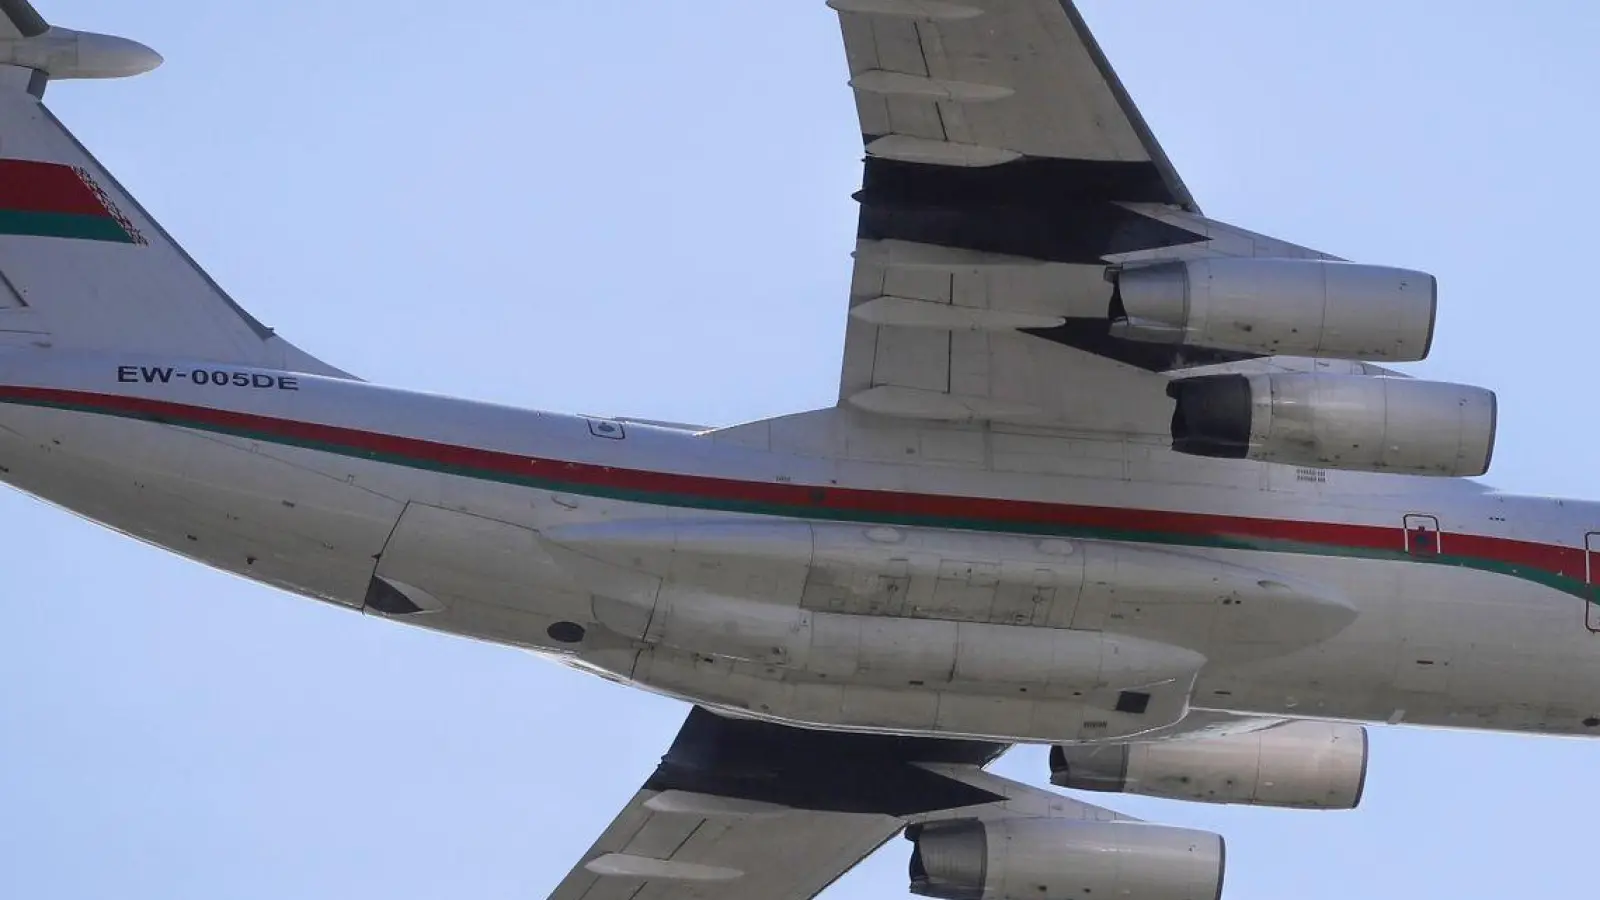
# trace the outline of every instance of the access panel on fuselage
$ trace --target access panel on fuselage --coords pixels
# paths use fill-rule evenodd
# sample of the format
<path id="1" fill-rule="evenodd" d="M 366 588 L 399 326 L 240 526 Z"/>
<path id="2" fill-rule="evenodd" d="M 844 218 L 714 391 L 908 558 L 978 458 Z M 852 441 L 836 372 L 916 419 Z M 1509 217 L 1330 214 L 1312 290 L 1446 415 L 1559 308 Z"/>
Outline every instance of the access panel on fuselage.
<path id="1" fill-rule="evenodd" d="M 1591 632 L 1600 633 L 1600 533 L 1592 532 L 1585 536 L 1585 572 L 1588 589 L 1586 600 L 1586 624 Z"/>
<path id="2" fill-rule="evenodd" d="M 1434 556 L 1442 553 L 1440 527 L 1436 516 L 1425 514 L 1409 514 L 1404 517 L 1405 539 L 1405 550 L 1409 555 L 1423 557 Z"/>

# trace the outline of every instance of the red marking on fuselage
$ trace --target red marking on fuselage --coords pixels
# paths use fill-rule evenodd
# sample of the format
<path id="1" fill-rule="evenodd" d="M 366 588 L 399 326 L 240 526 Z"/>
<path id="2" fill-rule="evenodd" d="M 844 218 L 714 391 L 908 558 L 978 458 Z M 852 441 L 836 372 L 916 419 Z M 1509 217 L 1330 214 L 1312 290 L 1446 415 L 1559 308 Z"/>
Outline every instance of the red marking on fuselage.
<path id="1" fill-rule="evenodd" d="M 638 502 L 670 506 L 695 506 L 697 501 L 716 501 L 790 517 L 934 520 L 946 527 L 1017 532 L 1093 531 L 1130 540 L 1174 538 L 1237 543 L 1241 549 L 1310 550 L 1331 555 L 1369 551 L 1396 556 L 1405 552 L 1404 527 L 1275 519 L 1214 514 L 740 480 L 720 477 L 621 468 L 457 445 L 424 439 L 144 398 L 47 388 L 0 386 L 0 402 L 53 406 L 190 427 L 256 435 L 292 444 L 334 448 L 349 454 L 516 481 L 534 480 L 579 489 L 586 487 L 642 495 Z M 1437 559 L 1458 558 L 1577 580 L 1585 578 L 1585 550 L 1575 547 L 1458 532 L 1445 532 Z"/>

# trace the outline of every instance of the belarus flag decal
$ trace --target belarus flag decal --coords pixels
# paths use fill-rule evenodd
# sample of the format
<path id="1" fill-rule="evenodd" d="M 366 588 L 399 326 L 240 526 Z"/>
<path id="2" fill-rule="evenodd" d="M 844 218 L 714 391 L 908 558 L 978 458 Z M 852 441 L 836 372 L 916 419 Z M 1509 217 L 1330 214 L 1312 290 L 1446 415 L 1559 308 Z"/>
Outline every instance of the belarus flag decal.
<path id="1" fill-rule="evenodd" d="M 57 237 L 140 244 L 148 243 L 132 224 L 112 203 L 105 193 L 84 169 L 62 164 L 14 159 L 0 159 L 0 234 Z"/>

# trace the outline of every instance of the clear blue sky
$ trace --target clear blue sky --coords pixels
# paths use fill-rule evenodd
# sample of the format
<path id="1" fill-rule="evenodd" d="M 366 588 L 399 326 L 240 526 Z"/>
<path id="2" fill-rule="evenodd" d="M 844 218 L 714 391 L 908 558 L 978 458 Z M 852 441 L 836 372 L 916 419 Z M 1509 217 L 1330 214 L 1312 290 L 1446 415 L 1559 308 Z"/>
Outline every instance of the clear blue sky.
<path id="1" fill-rule="evenodd" d="M 834 402 L 861 154 L 834 15 L 820 2 L 549 0 L 271 2 L 35 0 L 54 22 L 136 36 L 167 55 L 166 67 L 134 82 L 54 85 L 51 105 L 244 305 L 305 347 L 373 380 L 543 408 L 731 424 Z M 361 618 L 195 567 L 13 494 L 0 491 L 0 896 L 23 898 L 543 898 L 652 768 L 686 709 L 509 651 Z M 1484 384 L 1501 392 L 1501 439 L 1490 481 L 1517 491 L 1600 498 L 1589 418 L 1600 311 L 1593 245 L 1597 5 L 1573 0 L 1522 3 L 1083 0 L 1085 15 L 1207 213 L 1358 260 L 1423 268 L 1440 276 L 1443 307 L 1434 357 L 1416 373 Z M 1573 897 L 1594 893 L 1593 826 L 1600 809 L 1600 743 L 1377 729 L 1367 802 L 1357 813 L 1313 814 L 1128 801 L 1112 804 L 1136 815 L 1221 831 L 1230 839 L 1228 900 Z M 902 897 L 906 846 L 898 841 L 829 891 L 830 900 Z M 1001 771 L 1043 784 L 1043 752 L 1016 751 Z"/>

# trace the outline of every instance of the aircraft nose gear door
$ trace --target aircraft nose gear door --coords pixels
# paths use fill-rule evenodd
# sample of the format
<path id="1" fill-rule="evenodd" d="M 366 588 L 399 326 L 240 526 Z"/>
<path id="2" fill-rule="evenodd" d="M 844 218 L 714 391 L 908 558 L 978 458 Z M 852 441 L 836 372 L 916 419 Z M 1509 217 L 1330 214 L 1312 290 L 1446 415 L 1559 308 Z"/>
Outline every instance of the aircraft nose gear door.
<path id="1" fill-rule="evenodd" d="M 1405 541 L 1405 551 L 1412 556 L 1435 556 L 1441 552 L 1440 543 L 1441 536 L 1437 518 L 1431 515 L 1409 514 L 1404 517 Z"/>
<path id="2" fill-rule="evenodd" d="M 1591 532 L 1585 535 L 1585 575 L 1588 588 L 1586 596 L 1586 623 L 1589 631 L 1600 633 L 1600 533 Z"/>

